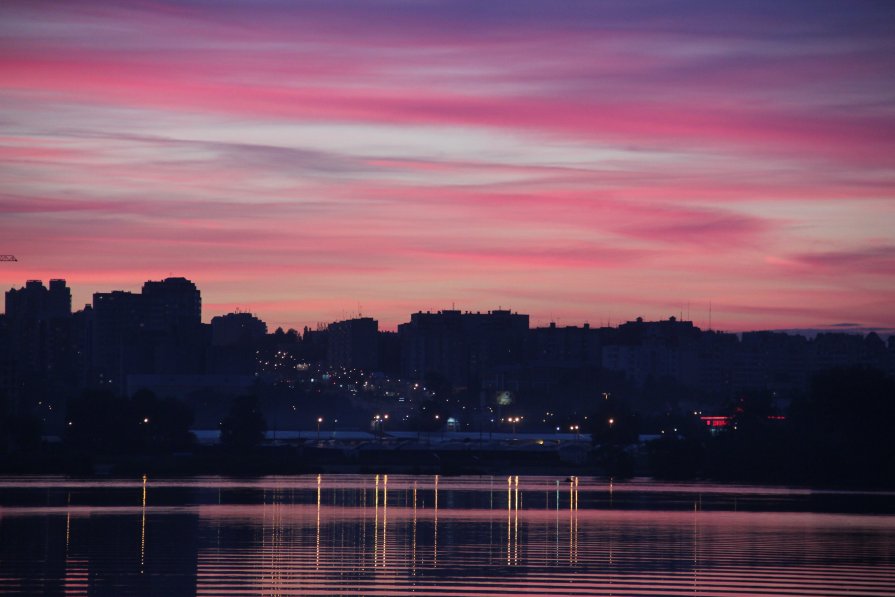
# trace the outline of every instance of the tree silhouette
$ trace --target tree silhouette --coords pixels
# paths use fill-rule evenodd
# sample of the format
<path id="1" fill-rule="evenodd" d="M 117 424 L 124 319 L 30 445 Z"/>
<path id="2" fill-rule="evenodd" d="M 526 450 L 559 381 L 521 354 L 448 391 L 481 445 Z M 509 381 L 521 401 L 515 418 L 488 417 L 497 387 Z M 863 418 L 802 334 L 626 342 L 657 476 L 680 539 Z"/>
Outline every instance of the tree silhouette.
<path id="1" fill-rule="evenodd" d="M 13 408 L 6 396 L 6 392 L 0 391 L 0 454 L 35 451 L 40 447 L 42 426 L 40 418 L 32 413 L 20 412 Z"/>
<path id="2" fill-rule="evenodd" d="M 895 380 L 877 369 L 865 367 L 828 370 L 818 375 L 812 380 L 809 393 L 804 399 L 794 404 L 791 413 L 793 430 L 802 440 L 802 459 L 812 480 L 841 484 L 895 485 L 895 444 L 891 439 L 891 428 L 895 420 Z"/>
<path id="3" fill-rule="evenodd" d="M 70 446 L 89 453 L 100 454 L 117 454 L 133 452 L 139 444 L 139 429 L 134 415 L 131 401 L 115 395 L 109 390 L 87 390 L 78 397 L 69 401 L 66 420 L 66 443 Z"/>
<path id="4" fill-rule="evenodd" d="M 221 424 L 221 441 L 224 446 L 230 449 L 241 450 L 247 450 L 258 446 L 262 441 L 267 428 L 265 419 L 261 411 L 257 397 L 246 395 L 236 397 L 229 412 Z"/>
<path id="5" fill-rule="evenodd" d="M 638 421 L 636 415 L 631 412 L 625 401 L 610 393 L 605 393 L 598 399 L 595 412 L 588 420 L 586 428 L 590 432 L 595 449 L 595 459 L 597 464 L 606 474 L 616 477 L 628 477 L 632 475 L 634 463 L 629 447 L 638 441 Z"/>
<path id="6" fill-rule="evenodd" d="M 158 399 L 154 393 L 144 389 L 135 393 L 131 399 L 133 414 L 140 436 L 144 450 L 153 451 L 159 451 L 182 450 L 188 448 L 193 444 L 194 438 L 190 430 L 193 420 L 193 411 L 182 401 L 170 398 L 162 400 Z"/>

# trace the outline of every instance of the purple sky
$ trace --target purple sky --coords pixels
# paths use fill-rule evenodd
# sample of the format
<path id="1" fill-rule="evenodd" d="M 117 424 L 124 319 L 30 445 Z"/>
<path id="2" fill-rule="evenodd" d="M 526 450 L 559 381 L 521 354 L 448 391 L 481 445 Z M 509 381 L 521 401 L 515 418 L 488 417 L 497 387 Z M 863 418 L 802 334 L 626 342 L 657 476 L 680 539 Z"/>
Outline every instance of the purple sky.
<path id="1" fill-rule="evenodd" d="M 362 314 L 376 316 L 387 330 L 418 310 L 511 308 L 532 315 L 532 323 L 593 324 L 682 314 L 705 326 L 711 301 L 714 327 L 733 330 L 832 326 L 841 322 L 895 329 L 895 2 L 538 2 L 331 1 L 138 3 L 6 1 L 0 4 L 0 253 L 16 254 L 20 262 L 0 264 L 0 284 L 9 289 L 31 278 L 66 277 L 78 306 L 94 292 L 138 288 L 145 280 L 180 274 L 196 281 L 203 293 L 205 319 L 238 308 L 249 309 L 273 326 L 300 326 Z"/>

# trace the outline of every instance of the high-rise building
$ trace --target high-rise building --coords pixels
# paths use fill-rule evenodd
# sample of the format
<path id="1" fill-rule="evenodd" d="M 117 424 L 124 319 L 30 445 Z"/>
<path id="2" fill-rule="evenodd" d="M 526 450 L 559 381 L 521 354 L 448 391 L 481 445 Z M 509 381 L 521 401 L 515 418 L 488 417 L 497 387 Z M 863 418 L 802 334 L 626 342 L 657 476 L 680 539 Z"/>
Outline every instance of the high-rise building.
<path id="1" fill-rule="evenodd" d="M 18 374 L 44 373 L 46 369 L 64 347 L 64 341 L 59 330 L 65 326 L 59 322 L 71 317 L 71 293 L 64 280 L 54 278 L 47 289 L 40 280 L 29 280 L 23 288 L 10 290 L 6 293 L 5 310 L 8 321 L 10 340 L 15 349 L 14 357 Z"/>
<path id="2" fill-rule="evenodd" d="M 461 312 L 457 310 L 444 310 L 436 313 L 420 312 L 411 315 L 411 321 L 398 326 L 401 347 L 402 374 L 409 379 L 422 379 L 431 374 L 436 374 L 446 379 L 455 387 L 464 387 L 474 382 L 497 388 L 503 385 L 504 374 L 511 369 L 520 367 L 524 360 L 524 346 L 529 324 L 529 316 L 504 310 L 493 310 L 486 313 Z"/>
<path id="3" fill-rule="evenodd" d="M 328 338 L 327 361 L 331 367 L 342 367 L 361 370 L 370 372 L 378 369 L 378 321 L 368 317 L 363 317 L 332 323 L 328 327 Z"/>
<path id="4" fill-rule="evenodd" d="M 207 364 L 208 372 L 217 374 L 236 373 L 247 375 L 256 373 L 256 353 L 267 332 L 267 324 L 250 313 L 237 312 L 211 318 L 211 344 L 208 355 Z"/>
<path id="5" fill-rule="evenodd" d="M 147 331 L 170 333 L 192 333 L 201 323 L 201 294 L 194 283 L 184 277 L 171 277 L 161 281 L 147 281 L 142 288 L 142 296 L 144 304 L 144 326 Z"/>
<path id="6" fill-rule="evenodd" d="M 144 372 L 148 366 L 145 351 L 141 350 L 141 333 L 144 328 L 144 313 L 142 296 L 131 292 L 121 291 L 114 291 L 107 293 L 96 293 L 93 297 L 93 309 L 92 356 L 94 373 L 100 384 L 121 388 L 126 374 L 130 372 Z"/>
<path id="7" fill-rule="evenodd" d="M 201 322 L 201 295 L 194 283 L 181 276 L 160 281 L 146 281 L 140 294 L 122 291 L 95 294 L 93 308 L 93 355 L 94 373 L 99 382 L 123 391 L 127 374 L 165 373 L 180 374 L 200 372 L 205 364 L 205 331 Z"/>
<path id="8" fill-rule="evenodd" d="M 170 277 L 160 281 L 148 281 L 143 285 L 142 292 L 144 315 L 144 331 L 151 346 L 152 354 L 152 372 L 163 374 L 193 374 L 201 372 L 205 365 L 206 332 L 201 322 L 201 295 L 195 284 L 184 277 Z"/>
<path id="9" fill-rule="evenodd" d="M 73 375 L 71 354 L 72 348 L 70 340 L 71 292 L 63 279 L 52 279 L 47 289 L 40 280 L 29 280 L 23 288 L 10 290 L 5 294 L 6 332 L 7 347 L 4 367 L 7 390 L 17 402 L 26 397 L 37 403 L 43 403 L 46 396 L 54 394 L 53 384 L 65 385 Z M 31 408 L 27 404 L 20 407 Z"/>
<path id="10" fill-rule="evenodd" d="M 679 382 L 698 379 L 697 344 L 701 331 L 689 321 L 681 321 L 672 316 L 666 320 L 654 321 L 645 321 L 641 318 L 621 324 L 605 341 L 602 350 L 602 365 L 604 369 L 623 372 L 627 378 L 640 388 L 648 381 L 672 380 Z"/>
<path id="11" fill-rule="evenodd" d="M 5 312 L 12 320 L 23 320 L 27 319 L 40 320 L 68 317 L 71 313 L 71 292 L 63 279 L 52 279 L 49 284 L 49 288 L 45 287 L 41 280 L 27 280 L 25 287 L 18 289 L 10 289 L 6 294 Z"/>
<path id="12" fill-rule="evenodd" d="M 213 346 L 230 346 L 255 343 L 267 334 L 267 324 L 249 312 L 238 312 L 214 317 L 211 321 L 211 342 Z"/>

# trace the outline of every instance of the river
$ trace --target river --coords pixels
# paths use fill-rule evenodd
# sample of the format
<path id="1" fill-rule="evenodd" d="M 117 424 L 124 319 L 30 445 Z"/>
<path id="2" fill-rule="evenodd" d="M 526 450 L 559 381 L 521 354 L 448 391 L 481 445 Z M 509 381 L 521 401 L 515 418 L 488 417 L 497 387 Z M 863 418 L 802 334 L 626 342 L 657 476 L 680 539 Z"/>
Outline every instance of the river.
<path id="1" fill-rule="evenodd" d="M 250 479 L 203 477 L 183 479 L 74 479 L 59 477 L 0 478 L 0 595 L 441 595 L 446 597 L 500 595 L 686 595 L 690 596 L 859 595 L 895 595 L 895 495 L 890 493 L 826 492 L 807 489 L 706 484 L 664 484 L 641 480 L 614 482 L 602 478 L 531 476 L 450 477 L 400 475 L 315 475 Z"/>

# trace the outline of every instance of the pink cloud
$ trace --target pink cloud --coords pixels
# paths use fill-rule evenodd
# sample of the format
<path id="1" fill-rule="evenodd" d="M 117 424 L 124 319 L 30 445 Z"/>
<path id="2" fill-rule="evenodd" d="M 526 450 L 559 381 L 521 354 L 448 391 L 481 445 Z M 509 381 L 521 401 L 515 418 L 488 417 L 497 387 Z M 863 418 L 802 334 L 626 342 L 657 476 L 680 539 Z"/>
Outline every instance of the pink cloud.
<path id="1" fill-rule="evenodd" d="M 891 118 L 885 114 L 855 114 L 826 110 L 806 112 L 782 103 L 755 108 L 729 103 L 670 96 L 663 101 L 641 97 L 617 98 L 600 94 L 578 98 L 538 93 L 465 93 L 424 90 L 412 78 L 378 87 L 367 85 L 345 87 L 333 84 L 328 78 L 292 73 L 302 85 L 282 85 L 276 71 L 249 83 L 240 81 L 234 74 L 253 70 L 237 56 L 232 63 L 217 56 L 203 64 L 151 62 L 141 57 L 76 50 L 62 55 L 6 54 L 0 61 L 0 85 L 20 93 L 53 94 L 60 99 L 192 112 L 205 111 L 254 118 L 263 117 L 302 121 L 317 119 L 402 125 L 474 126 L 560 135 L 571 138 L 631 143 L 649 147 L 736 147 L 775 152 L 797 152 L 840 160 L 891 165 Z M 231 71 L 219 73 L 224 63 Z"/>
<path id="2" fill-rule="evenodd" d="M 512 10 L 475 3 L 383 3 L 345 2 L 335 11 L 328 3 L 200 5 L 7 2 L 0 9 L 0 227 L 1 251 L 22 254 L 18 265 L 0 270 L 0 280 L 13 286 L 28 277 L 65 276 L 88 289 L 131 284 L 175 272 L 197 279 L 211 306 L 252 303 L 295 323 L 333 316 L 359 299 L 392 324 L 417 308 L 444 307 L 448 295 L 481 310 L 512 302 L 538 316 L 555 312 L 580 321 L 601 314 L 662 316 L 681 299 L 715 297 L 733 327 L 854 320 L 846 312 L 860 308 L 883 324 L 895 325 L 879 305 L 891 294 L 892 249 L 873 232 L 837 229 L 823 215 L 848 200 L 857 221 L 884 228 L 895 191 L 891 69 L 892 37 L 876 9 L 866 6 L 826 12 L 779 4 L 765 6 L 761 17 L 739 7 L 707 8 L 700 0 L 664 15 L 635 3 L 554 3 L 518 0 Z"/>
<path id="3" fill-rule="evenodd" d="M 789 257 L 786 263 L 807 269 L 811 271 L 828 275 L 841 275 L 858 273 L 889 277 L 895 276 L 895 245 L 876 245 L 847 250 L 817 252 L 813 253 L 805 253 Z"/>

